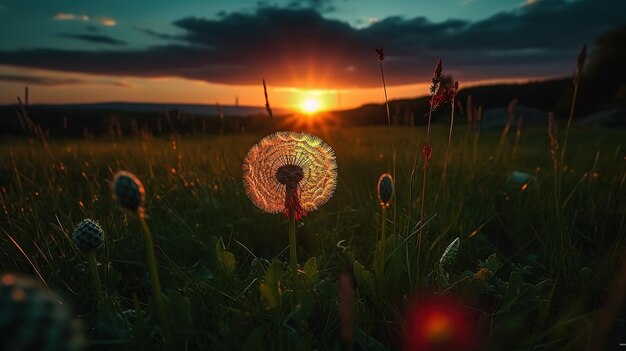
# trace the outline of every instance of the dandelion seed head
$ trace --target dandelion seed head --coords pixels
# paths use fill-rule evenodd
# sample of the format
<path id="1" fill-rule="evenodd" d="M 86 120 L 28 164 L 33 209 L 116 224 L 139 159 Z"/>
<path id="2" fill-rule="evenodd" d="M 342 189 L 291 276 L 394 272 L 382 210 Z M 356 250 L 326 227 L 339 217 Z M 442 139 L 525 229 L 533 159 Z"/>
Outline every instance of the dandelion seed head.
<path id="1" fill-rule="evenodd" d="M 117 202 L 124 208 L 133 212 L 142 211 L 144 203 L 145 190 L 143 185 L 137 176 L 132 173 L 125 171 L 118 171 L 115 175 L 112 185 L 112 189 Z"/>
<path id="2" fill-rule="evenodd" d="M 306 133 L 288 132 L 277 132 L 264 138 L 251 148 L 244 160 L 243 167 L 243 180 L 247 195 L 256 207 L 268 213 L 283 213 L 288 216 L 290 210 L 294 210 L 298 219 L 322 205 L 332 197 L 337 181 L 337 171 L 336 158 L 333 150 L 320 138 Z"/>

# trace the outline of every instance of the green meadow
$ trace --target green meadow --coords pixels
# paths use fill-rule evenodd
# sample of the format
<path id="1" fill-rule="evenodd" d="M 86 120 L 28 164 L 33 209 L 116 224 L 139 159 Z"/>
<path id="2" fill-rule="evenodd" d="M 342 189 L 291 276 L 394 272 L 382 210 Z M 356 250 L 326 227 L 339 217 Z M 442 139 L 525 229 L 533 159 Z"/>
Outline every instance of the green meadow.
<path id="1" fill-rule="evenodd" d="M 502 140 L 502 130 L 483 131 L 476 137 L 463 120 L 455 126 L 445 189 L 441 181 L 448 134 L 447 123 L 435 124 L 431 133 L 433 156 L 427 172 L 424 224 L 419 224 L 425 128 L 376 127 L 313 131 L 336 151 L 339 184 L 329 202 L 296 223 L 299 275 L 295 283 L 290 277 L 287 220 L 283 215 L 263 213 L 248 200 L 242 182 L 242 162 L 248 150 L 266 134 L 173 136 L 169 138 L 4 139 L 0 144 L 0 272 L 23 272 L 42 281 L 75 312 L 93 349 L 154 350 L 162 347 L 161 332 L 155 310 L 142 230 L 137 217 L 120 209 L 110 192 L 114 172 L 125 169 L 136 174 L 146 187 L 146 220 L 154 236 L 156 254 L 174 350 L 402 350 L 407 334 L 418 333 L 409 322 L 411 307 L 430 296 L 447 296 L 470 329 L 468 348 L 501 350 L 520 349 L 579 349 L 603 341 L 608 350 L 626 341 L 626 324 L 623 319 L 603 329 L 608 312 L 602 309 L 618 282 L 619 260 L 626 236 L 626 164 L 623 131 L 572 127 L 564 163 L 555 177 L 546 125 L 525 126 L 515 147 L 515 128 Z M 97 302 L 87 258 L 72 243 L 72 231 L 84 217 L 96 220 L 104 230 L 106 244 L 96 252 L 104 299 Z M 395 193 L 387 214 L 385 245 L 381 245 L 381 209 L 376 187 L 379 176 L 386 171 L 395 175 Z M 457 236 L 461 243 L 451 265 L 439 263 L 444 250 Z M 435 344 L 460 327 L 453 322 L 444 332 L 431 334 Z M 509 179 L 514 171 L 528 173 L 529 179 Z M 337 284 L 344 273 L 351 284 Z M 421 253 L 416 247 L 422 225 Z M 555 199 L 555 182 L 562 185 Z"/>

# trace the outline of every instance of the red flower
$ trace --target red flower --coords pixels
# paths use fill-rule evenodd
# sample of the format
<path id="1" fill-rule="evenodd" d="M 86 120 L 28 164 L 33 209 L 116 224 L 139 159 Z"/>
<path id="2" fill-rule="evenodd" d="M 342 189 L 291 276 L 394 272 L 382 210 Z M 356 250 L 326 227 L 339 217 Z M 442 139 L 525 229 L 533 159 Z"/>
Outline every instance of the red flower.
<path id="1" fill-rule="evenodd" d="M 456 88 L 459 84 L 455 84 L 455 87 L 445 87 L 437 91 L 436 95 L 432 96 L 430 100 L 430 107 L 433 112 L 437 110 L 441 106 L 447 103 L 452 102 L 456 94 Z"/>
<path id="2" fill-rule="evenodd" d="M 440 83 L 441 76 L 442 72 L 442 68 L 443 68 L 441 59 L 439 60 L 436 66 L 435 70 L 433 74 L 431 87 L 430 88 L 430 92 L 431 96 L 434 96 L 436 92 L 437 93 Z"/>

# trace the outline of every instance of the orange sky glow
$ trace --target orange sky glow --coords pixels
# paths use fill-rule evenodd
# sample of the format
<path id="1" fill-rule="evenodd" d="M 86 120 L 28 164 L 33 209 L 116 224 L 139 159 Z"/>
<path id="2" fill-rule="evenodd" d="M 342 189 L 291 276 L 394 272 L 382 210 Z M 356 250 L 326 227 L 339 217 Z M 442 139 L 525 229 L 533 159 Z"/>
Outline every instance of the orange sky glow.
<path id="1" fill-rule="evenodd" d="M 16 104 L 16 97 L 23 95 L 25 85 L 29 85 L 29 98 L 31 104 L 46 103 L 60 104 L 67 103 L 124 102 L 211 104 L 234 105 L 237 98 L 240 106 L 261 106 L 265 104 L 261 82 L 257 85 L 232 85 L 208 83 L 203 81 L 169 77 L 144 78 L 130 77 L 113 77 L 4 66 L 0 66 L 0 73 L 16 75 L 34 75 L 49 78 L 51 83 L 45 85 L 6 81 L 0 82 L 0 104 Z M 382 87 L 329 89 L 306 89 L 295 87 L 272 86 L 271 77 L 267 77 L 268 93 L 271 107 L 301 110 L 303 105 L 312 100 L 319 104 L 319 110 L 334 110 L 354 108 L 364 104 L 385 102 Z M 424 83 L 388 86 L 389 99 L 407 98 L 427 95 L 429 83 Z M 462 87 L 474 85 L 492 84 L 500 82 L 524 82 L 538 78 L 513 79 L 515 78 L 460 83 Z"/>

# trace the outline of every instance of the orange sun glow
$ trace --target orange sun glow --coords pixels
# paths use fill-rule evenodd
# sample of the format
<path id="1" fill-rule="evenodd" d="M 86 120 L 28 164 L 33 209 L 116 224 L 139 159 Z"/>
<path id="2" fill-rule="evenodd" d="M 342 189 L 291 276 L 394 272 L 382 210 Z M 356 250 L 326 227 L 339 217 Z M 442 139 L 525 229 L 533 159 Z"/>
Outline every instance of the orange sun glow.
<path id="1" fill-rule="evenodd" d="M 308 114 L 313 114 L 320 111 L 321 107 L 320 103 L 317 99 L 313 98 L 308 98 L 301 102 L 300 107 L 302 111 Z"/>

